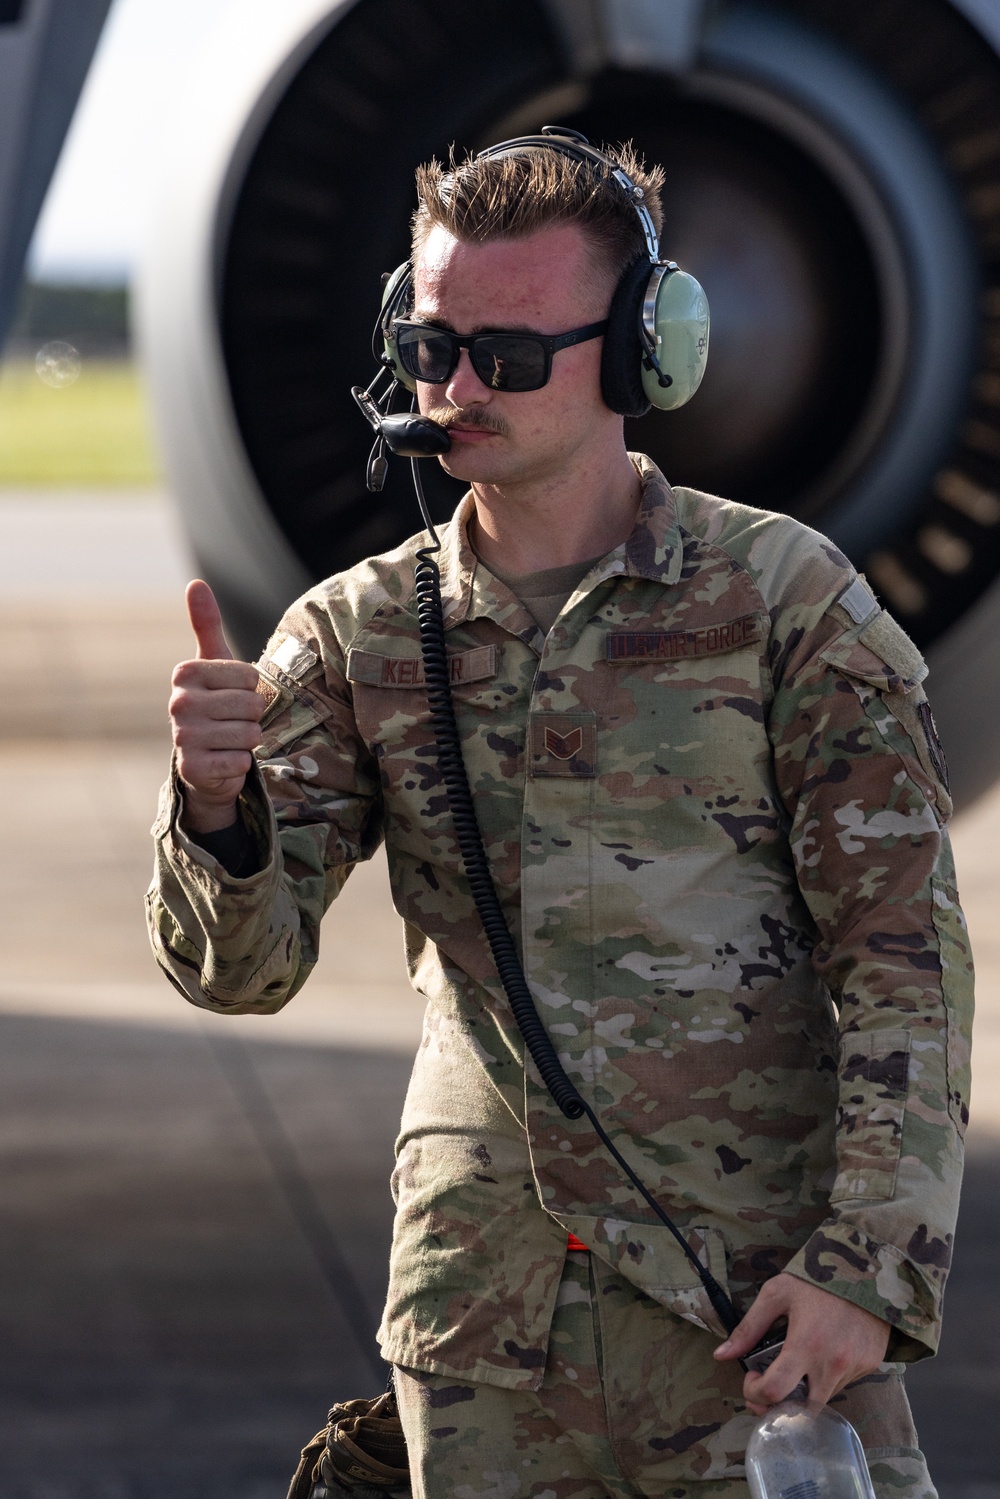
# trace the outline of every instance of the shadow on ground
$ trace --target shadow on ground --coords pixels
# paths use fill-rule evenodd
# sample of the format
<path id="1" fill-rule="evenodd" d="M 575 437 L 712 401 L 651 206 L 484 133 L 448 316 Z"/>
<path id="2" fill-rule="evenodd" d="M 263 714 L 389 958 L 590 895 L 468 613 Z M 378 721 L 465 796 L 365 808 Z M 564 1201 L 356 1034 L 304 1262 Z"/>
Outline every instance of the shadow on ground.
<path id="1" fill-rule="evenodd" d="M 384 1287 L 391 1217 L 387 1177 L 410 1061 L 404 1054 L 242 1043 L 211 1017 L 188 1031 L 7 1016 L 0 1018 L 0 1078 L 5 1103 L 0 1148 L 0 1496 L 16 1499 L 281 1499 L 300 1447 L 334 1400 L 377 1391 L 384 1376 L 372 1341 Z M 945 1499 L 1000 1499 L 1000 1428 L 993 1415 L 1000 1365 L 993 1284 L 1000 1157 L 979 1153 L 971 1161 L 942 1358 L 913 1372 L 912 1391 L 925 1446 Z"/>
<path id="2" fill-rule="evenodd" d="M 391 1221 L 388 1175 L 409 1065 L 407 1056 L 241 1043 L 226 1036 L 223 1022 L 184 1032 L 5 1016 L 0 1019 L 0 1074 L 4 1104 L 0 1148 L 0 1496 L 18 1499 L 281 1499 L 298 1454 L 334 1399 L 378 1393 L 386 1377 L 373 1340 L 384 1289 Z"/>

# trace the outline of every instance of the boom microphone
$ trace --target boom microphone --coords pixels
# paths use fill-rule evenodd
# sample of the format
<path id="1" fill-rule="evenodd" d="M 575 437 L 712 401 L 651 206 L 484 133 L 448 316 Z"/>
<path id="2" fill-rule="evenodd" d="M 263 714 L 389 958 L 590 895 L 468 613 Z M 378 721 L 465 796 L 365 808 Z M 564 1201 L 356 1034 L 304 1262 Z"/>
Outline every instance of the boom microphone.
<path id="1" fill-rule="evenodd" d="M 389 450 L 397 456 L 415 458 L 438 456 L 450 450 L 451 440 L 447 428 L 427 417 L 406 412 L 382 417 L 379 424 L 379 432 Z"/>
<path id="2" fill-rule="evenodd" d="M 450 450 L 451 440 L 447 430 L 438 423 L 415 412 L 390 414 L 382 407 L 388 407 L 398 384 L 394 380 L 385 394 L 376 402 L 372 393 L 382 376 L 382 370 L 367 390 L 359 386 L 352 387 L 352 394 L 361 411 L 377 435 L 368 463 L 367 480 L 369 491 L 378 492 L 384 487 L 387 467 L 386 448 L 395 455 L 414 459 L 438 456 Z"/>

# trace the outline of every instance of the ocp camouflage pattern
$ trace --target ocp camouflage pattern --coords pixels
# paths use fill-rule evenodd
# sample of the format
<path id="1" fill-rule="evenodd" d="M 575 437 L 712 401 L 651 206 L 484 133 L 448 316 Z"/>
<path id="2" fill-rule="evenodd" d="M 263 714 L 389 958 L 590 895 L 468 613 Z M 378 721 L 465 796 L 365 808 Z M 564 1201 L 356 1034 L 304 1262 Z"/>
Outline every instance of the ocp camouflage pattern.
<path id="1" fill-rule="evenodd" d="M 671 1314 L 594 1255 L 567 1253 L 559 1288 L 540 1388 L 508 1390 L 445 1375 L 396 1368 L 395 1386 L 408 1441 L 413 1499 L 617 1499 L 664 1496 L 674 1499 L 749 1499 L 744 1463 L 746 1444 L 758 1419 L 744 1406 L 740 1365 L 714 1361 L 706 1334 Z M 887 1363 L 837 1394 L 830 1404 L 852 1424 L 863 1445 L 877 1499 L 937 1499 L 907 1405 L 900 1364 Z"/>
<path id="2" fill-rule="evenodd" d="M 935 1349 L 955 1221 L 968 1097 L 972 967 L 944 825 L 951 809 L 917 651 L 832 544 L 794 520 L 670 486 L 639 456 L 644 496 L 633 535 L 588 573 L 546 638 L 514 595 L 476 560 L 466 536 L 470 497 L 443 532 L 442 577 L 455 703 L 486 850 L 540 1013 L 570 1075 L 597 1108 L 617 1145 L 743 1309 L 766 1278 L 786 1269 L 889 1320 L 892 1358 L 909 1361 Z M 465 881 L 430 729 L 412 583 L 417 539 L 315 587 L 288 612 L 259 664 L 268 708 L 243 808 L 265 864 L 258 875 L 235 880 L 179 829 L 176 777 L 163 788 L 149 920 L 159 963 L 195 1005 L 235 1013 L 276 1011 L 299 989 L 317 958 L 320 919 L 357 861 L 370 857 L 384 835 L 412 982 L 428 1008 L 398 1142 L 397 1211 L 382 1352 L 398 1365 L 509 1387 L 538 1388 L 570 1229 L 611 1269 L 679 1316 L 720 1332 L 690 1266 L 582 1122 L 564 1120 L 525 1057 Z"/>

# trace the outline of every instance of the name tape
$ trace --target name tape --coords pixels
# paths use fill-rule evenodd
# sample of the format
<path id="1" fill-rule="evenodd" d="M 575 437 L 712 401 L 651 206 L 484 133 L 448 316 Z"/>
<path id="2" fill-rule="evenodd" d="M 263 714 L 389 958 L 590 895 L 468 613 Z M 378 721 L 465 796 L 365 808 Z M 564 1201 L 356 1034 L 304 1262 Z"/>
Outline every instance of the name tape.
<path id="1" fill-rule="evenodd" d="M 347 676 L 349 680 L 371 686 L 394 688 L 422 687 L 425 681 L 423 663 L 419 657 L 393 657 L 355 648 L 348 652 Z M 448 657 L 450 683 L 457 684 L 485 680 L 495 677 L 498 667 L 498 650 L 496 646 L 486 646 L 463 652 L 450 653 Z"/>

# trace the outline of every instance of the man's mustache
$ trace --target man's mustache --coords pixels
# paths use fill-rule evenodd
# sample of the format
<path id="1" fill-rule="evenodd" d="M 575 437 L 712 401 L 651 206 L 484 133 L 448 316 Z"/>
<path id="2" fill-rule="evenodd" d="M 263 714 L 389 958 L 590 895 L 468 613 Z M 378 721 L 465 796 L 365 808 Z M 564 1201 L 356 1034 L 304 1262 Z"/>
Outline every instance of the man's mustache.
<path id="1" fill-rule="evenodd" d="M 437 410 L 433 409 L 425 413 L 431 420 L 447 429 L 456 426 L 469 430 L 478 430 L 508 436 L 509 428 L 504 418 L 496 413 L 472 409 L 466 412 L 450 407 Z"/>

